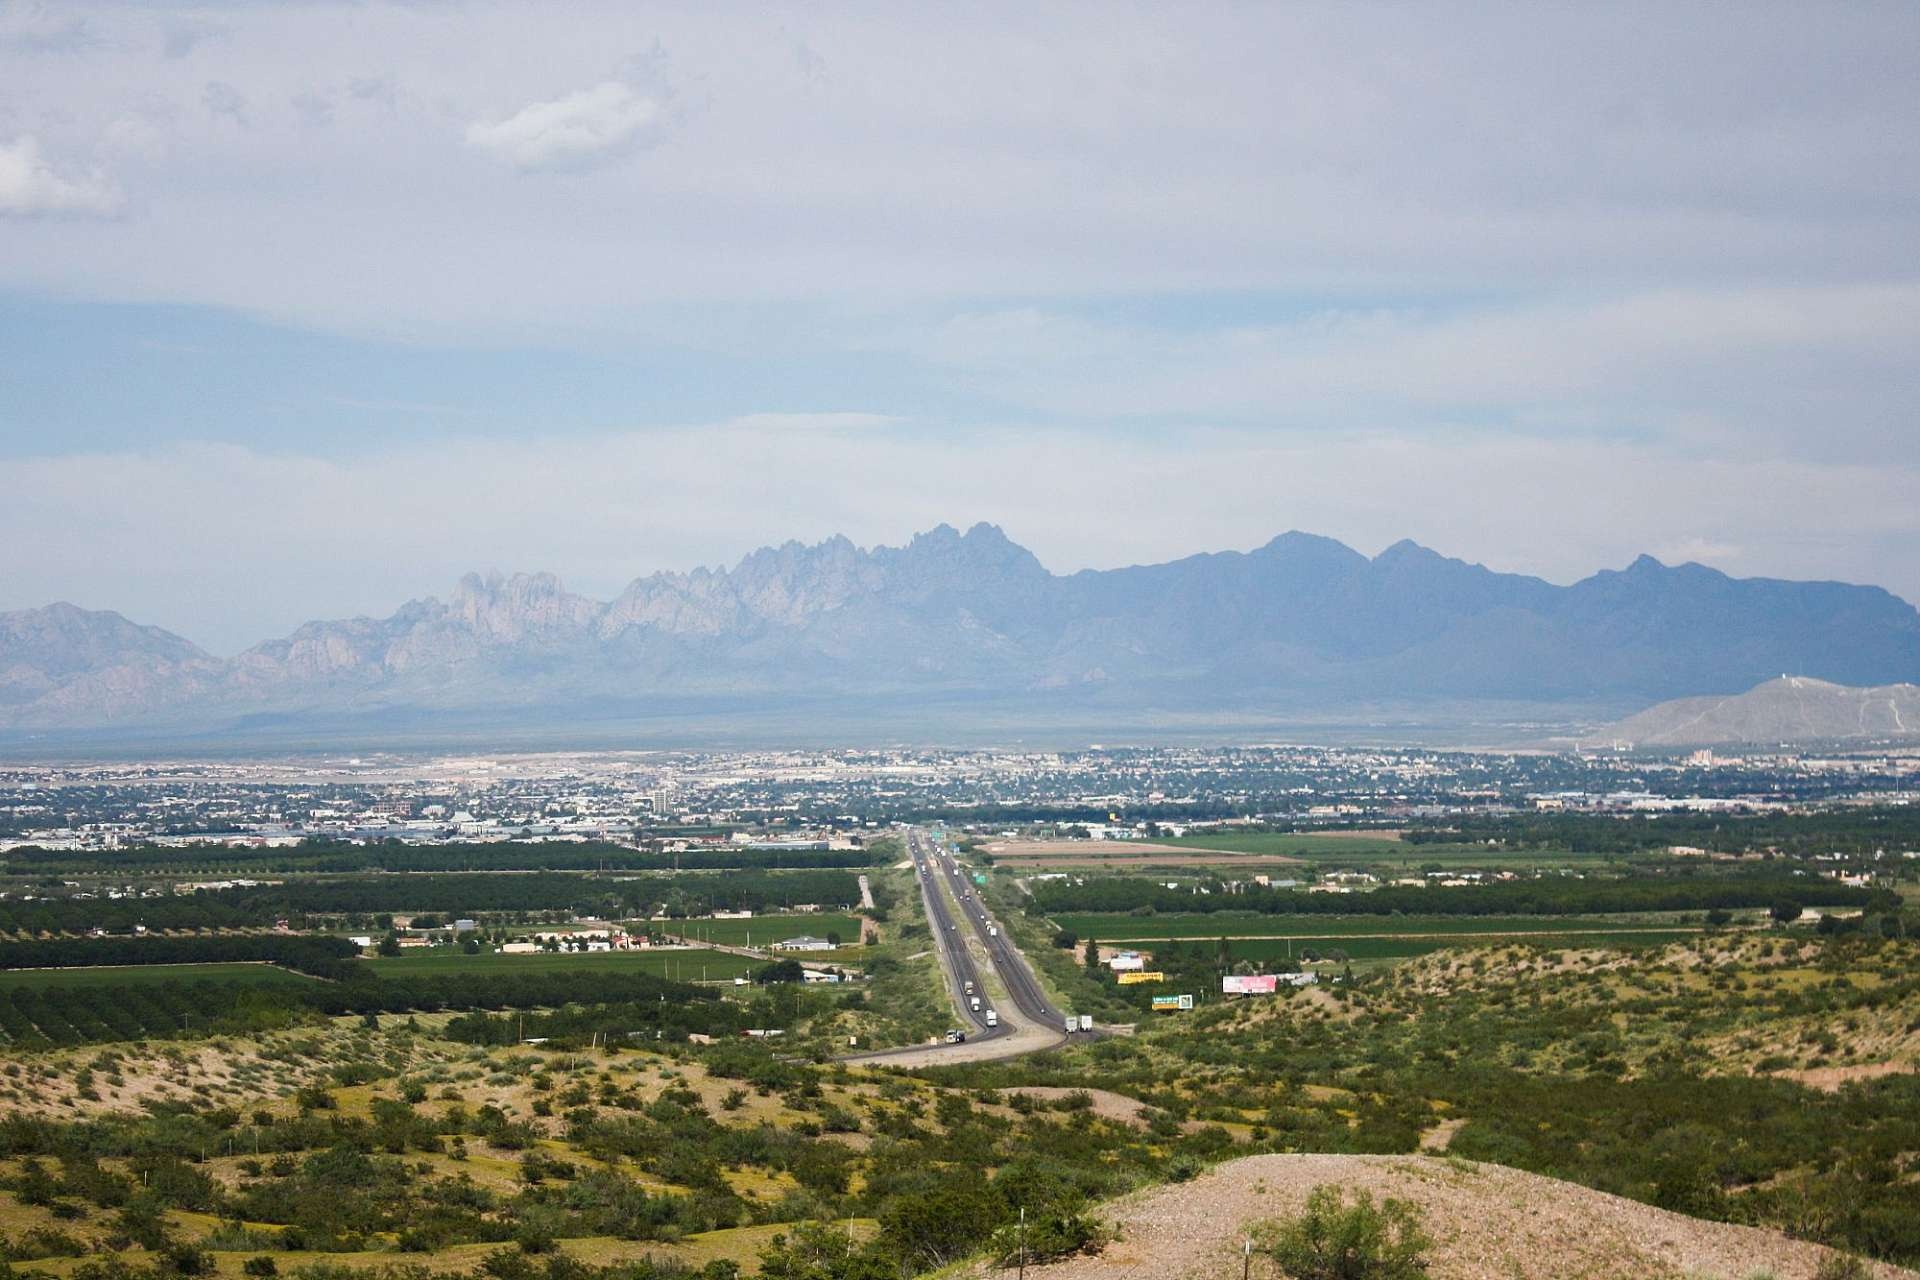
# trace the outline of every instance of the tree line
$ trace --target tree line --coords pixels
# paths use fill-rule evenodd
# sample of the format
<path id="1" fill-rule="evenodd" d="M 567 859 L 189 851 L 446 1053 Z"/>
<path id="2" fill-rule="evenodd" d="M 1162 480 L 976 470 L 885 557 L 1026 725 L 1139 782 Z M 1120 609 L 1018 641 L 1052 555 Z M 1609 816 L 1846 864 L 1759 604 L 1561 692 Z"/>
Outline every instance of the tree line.
<path id="1" fill-rule="evenodd" d="M 28 901 L 0 901 L 0 931 L 35 934 L 104 932 L 129 935 L 140 925 L 149 930 L 199 930 L 262 927 L 286 920 L 298 927 L 312 917 L 372 917 L 408 911 L 449 915 L 525 917 L 531 911 L 622 917 L 660 913 L 679 918 L 709 914 L 717 910 L 780 910 L 804 903 L 844 909 L 859 901 L 858 876 L 845 870 L 781 871 L 738 869 L 724 876 L 706 872 L 659 873 L 636 879 L 618 880 L 564 872 L 501 874 L 464 872 L 308 880 L 133 899 L 47 898 Z"/>
<path id="2" fill-rule="evenodd" d="M 561 1010 L 546 1017 L 554 1027 L 593 1024 L 597 1030 L 658 1033 L 665 1039 L 684 1041 L 689 1033 L 733 1035 L 749 1023 L 766 1026 L 768 1014 L 722 1000 L 711 990 L 646 974 L 595 972 L 591 979 L 592 1009 L 617 1011 L 613 1016 L 563 1012 L 582 995 L 581 974 L 551 971 L 381 977 L 357 969 L 344 980 L 294 984 L 211 978 L 131 983 L 120 987 L 24 985 L 0 988 L 0 1034 L 14 1047 L 33 1049 L 106 1042 L 262 1032 L 321 1017 L 475 1011 L 482 1022 L 466 1021 L 455 1037 L 474 1043 L 511 1043 L 522 1034 L 521 1021 L 512 1017 L 485 1024 L 485 1014 L 513 1010 Z M 535 1029 L 526 1034 L 555 1034 Z"/>
<path id="3" fill-rule="evenodd" d="M 269 934 L 168 937 L 53 938 L 28 942 L 0 942 L 0 970 L 50 968 L 263 962 L 329 979 L 343 979 L 357 972 L 353 961 L 361 949 L 346 939 L 326 936 Z"/>
<path id="4" fill-rule="evenodd" d="M 1456 819 L 1443 825 L 1406 830 L 1401 838 L 1411 844 L 1468 842 L 1515 849 L 1610 854 L 1622 856 L 1660 852 L 1673 845 L 1727 853 L 1774 852 L 1795 858 L 1827 853 L 1858 855 L 1882 851 L 1920 849 L 1920 808 L 1904 806 L 1786 814 L 1680 813 L 1626 816 L 1580 813 L 1535 813 Z"/>
<path id="5" fill-rule="evenodd" d="M 492 871 L 635 871 L 863 868 L 887 856 L 884 840 L 864 849 L 843 850 L 769 849 L 737 845 L 672 852 L 600 841 L 524 840 L 417 845 L 394 840 L 370 843 L 310 839 L 291 847 L 248 847 L 209 843 L 180 846 L 136 845 L 79 857 L 74 850 L 27 845 L 11 849 L 3 856 L 15 874 L 221 874 Z"/>
<path id="6" fill-rule="evenodd" d="M 1808 877 L 1733 875 L 1680 877 L 1647 876 L 1603 881 L 1548 879 L 1464 887 L 1384 887 L 1363 893 L 1335 894 L 1252 885 L 1230 893 L 1218 884 L 1207 895 L 1145 879 L 1113 877 L 1035 883 L 1027 909 L 1031 913 L 1196 913 L 1243 912 L 1270 915 L 1568 915 L 1757 908 L 1788 902 L 1801 906 L 1864 906 L 1872 900 L 1871 891 Z"/>

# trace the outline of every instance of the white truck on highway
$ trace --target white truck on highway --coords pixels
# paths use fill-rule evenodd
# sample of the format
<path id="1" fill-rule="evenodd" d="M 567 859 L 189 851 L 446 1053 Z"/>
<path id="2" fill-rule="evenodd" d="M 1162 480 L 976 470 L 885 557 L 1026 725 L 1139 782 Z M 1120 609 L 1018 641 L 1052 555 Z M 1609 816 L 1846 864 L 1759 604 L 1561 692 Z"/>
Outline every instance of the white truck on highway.
<path id="1" fill-rule="evenodd" d="M 993 1010 L 987 1010 L 985 1016 L 986 1023 L 989 1028 L 994 1028 L 998 1026 L 998 1021 L 997 1012 Z"/>
<path id="2" fill-rule="evenodd" d="M 981 1008 L 981 1000 L 977 995 L 970 997 L 970 1006 L 973 1012 L 979 1012 Z"/>

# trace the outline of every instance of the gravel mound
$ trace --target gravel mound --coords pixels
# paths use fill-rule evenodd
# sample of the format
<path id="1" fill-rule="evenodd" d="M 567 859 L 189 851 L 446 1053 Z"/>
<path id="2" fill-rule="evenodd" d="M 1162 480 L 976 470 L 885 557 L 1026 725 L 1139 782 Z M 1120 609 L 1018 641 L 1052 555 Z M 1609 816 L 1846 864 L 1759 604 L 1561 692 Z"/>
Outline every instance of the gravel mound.
<path id="1" fill-rule="evenodd" d="M 1239 1276 L 1241 1243 L 1251 1222 L 1299 1214 L 1312 1188 L 1328 1183 L 1410 1201 L 1421 1209 L 1427 1231 L 1436 1239 L 1430 1274 L 1438 1280 L 1747 1280 L 1761 1273 L 1779 1280 L 1810 1280 L 1828 1250 L 1761 1229 L 1700 1221 L 1572 1184 L 1493 1165 L 1424 1156 L 1263 1155 L 1227 1162 L 1188 1183 L 1152 1189 L 1114 1202 L 1104 1212 L 1119 1234 L 1101 1254 L 1028 1270 L 1036 1280 L 1182 1280 Z M 1870 1272 L 1883 1280 L 1920 1280 L 1920 1274 L 1880 1264 Z M 1256 1258 L 1252 1273 L 1263 1280 L 1276 1280 L 1277 1272 Z"/>

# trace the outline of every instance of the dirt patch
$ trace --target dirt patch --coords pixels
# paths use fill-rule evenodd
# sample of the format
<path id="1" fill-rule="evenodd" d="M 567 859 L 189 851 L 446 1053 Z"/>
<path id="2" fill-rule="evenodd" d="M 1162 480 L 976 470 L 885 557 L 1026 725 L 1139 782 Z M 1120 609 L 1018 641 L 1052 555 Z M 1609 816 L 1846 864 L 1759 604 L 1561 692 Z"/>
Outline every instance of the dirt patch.
<path id="1" fill-rule="evenodd" d="M 1091 1112 L 1098 1117 L 1143 1128 L 1147 1126 L 1146 1113 L 1151 1108 L 1137 1099 L 1106 1090 L 1032 1086 L 1000 1090 L 1000 1096 L 1008 1098 L 1022 1096 L 1044 1103 L 1054 1103 L 1078 1094 L 1086 1094 L 1091 1100 Z"/>
<path id="2" fill-rule="evenodd" d="M 1736 1280 L 1764 1271 L 1783 1280 L 1808 1280 L 1831 1251 L 1762 1229 L 1700 1221 L 1550 1178 L 1447 1158 L 1408 1156 L 1262 1155 L 1225 1163 L 1190 1182 L 1126 1197 L 1104 1210 L 1119 1236 L 1101 1255 L 1028 1270 L 1042 1280 L 1171 1280 L 1239 1274 L 1241 1244 L 1253 1222 L 1298 1214 L 1312 1189 L 1325 1183 L 1407 1200 L 1418 1207 L 1435 1242 L 1430 1273 L 1434 1280 L 1675 1280 L 1682 1276 Z M 1913 1279 L 1917 1273 L 1877 1264 L 1868 1273 L 1884 1280 Z M 1278 1272 L 1258 1258 L 1252 1271 L 1264 1280 L 1275 1280 Z"/>
<path id="3" fill-rule="evenodd" d="M 1880 1063 L 1788 1070 L 1772 1073 L 1782 1078 L 1794 1080 L 1806 1086 L 1828 1092 L 1836 1092 L 1846 1084 L 1898 1074 L 1908 1074 L 1916 1071 L 1916 1064 L 1909 1062 L 1880 1062 Z"/>
<path id="4" fill-rule="evenodd" d="M 1440 1122 L 1424 1132 L 1420 1137 L 1419 1150 L 1428 1153 L 1439 1153 L 1447 1150 L 1452 1140 L 1466 1123 L 1465 1117 L 1454 1117 Z"/>

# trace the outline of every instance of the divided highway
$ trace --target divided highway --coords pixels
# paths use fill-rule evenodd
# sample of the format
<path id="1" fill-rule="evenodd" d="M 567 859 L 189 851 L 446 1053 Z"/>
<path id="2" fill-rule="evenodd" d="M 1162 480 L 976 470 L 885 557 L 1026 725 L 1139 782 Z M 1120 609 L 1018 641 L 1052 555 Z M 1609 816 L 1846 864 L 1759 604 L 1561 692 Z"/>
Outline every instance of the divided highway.
<path id="1" fill-rule="evenodd" d="M 1026 960 L 980 902 L 962 869 L 924 832 L 914 827 L 906 832 L 906 842 L 950 996 L 961 1013 L 968 1036 L 967 1043 L 908 1047 L 852 1056 L 849 1061 L 894 1063 L 900 1065 L 929 1065 L 939 1062 L 1008 1057 L 1056 1046 L 1065 1040 L 1065 1015 L 1051 1004 Z M 1006 991 L 1013 1009 L 993 1002 L 967 939 L 980 941 L 992 971 Z M 982 999 L 980 1012 L 971 1010 L 967 984 Z M 989 1025 L 990 1010 L 997 1025 Z"/>

